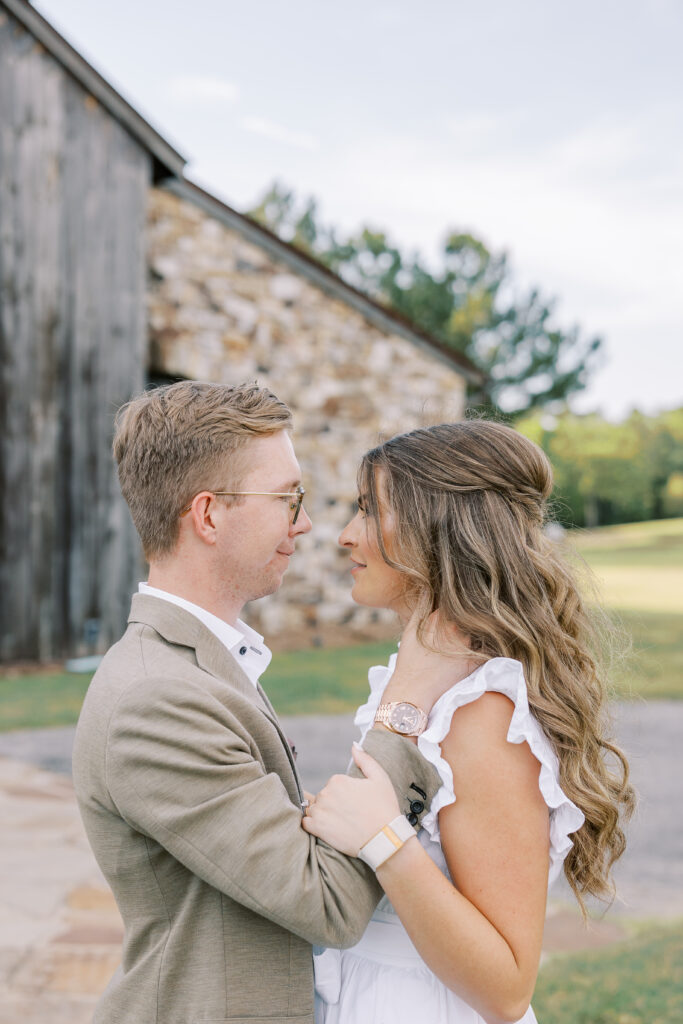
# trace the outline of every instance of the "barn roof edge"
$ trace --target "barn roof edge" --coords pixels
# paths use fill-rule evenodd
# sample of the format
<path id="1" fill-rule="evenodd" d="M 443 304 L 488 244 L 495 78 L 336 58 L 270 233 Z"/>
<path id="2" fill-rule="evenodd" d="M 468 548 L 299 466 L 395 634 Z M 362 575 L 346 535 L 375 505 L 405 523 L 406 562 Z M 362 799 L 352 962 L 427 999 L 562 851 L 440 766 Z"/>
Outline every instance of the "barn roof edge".
<path id="1" fill-rule="evenodd" d="M 186 160 L 86 59 L 26 0 L 0 0 L 0 9 L 4 7 L 64 68 L 91 95 L 147 149 L 154 159 L 154 179 L 158 182 L 171 175 L 182 176 Z"/>
<path id="2" fill-rule="evenodd" d="M 213 194 L 184 177 L 159 183 L 162 189 L 192 203 L 265 250 L 274 258 L 286 263 L 326 292 L 354 307 L 370 321 L 384 331 L 402 336 L 440 358 L 452 368 L 456 368 L 469 383 L 480 387 L 485 381 L 485 374 L 468 358 L 422 330 L 402 315 L 376 301 L 344 280 L 317 260 L 275 234 L 252 218 L 237 211 Z"/>

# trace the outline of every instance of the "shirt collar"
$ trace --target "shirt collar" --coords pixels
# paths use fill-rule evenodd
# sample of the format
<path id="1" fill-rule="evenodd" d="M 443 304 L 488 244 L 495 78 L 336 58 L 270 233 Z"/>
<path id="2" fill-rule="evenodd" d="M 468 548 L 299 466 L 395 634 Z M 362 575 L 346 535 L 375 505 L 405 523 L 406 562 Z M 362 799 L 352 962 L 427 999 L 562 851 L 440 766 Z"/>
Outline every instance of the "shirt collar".
<path id="1" fill-rule="evenodd" d="M 259 678 L 271 661 L 272 653 L 264 642 L 264 638 L 244 622 L 238 619 L 235 627 L 227 623 L 200 606 L 176 595 L 149 585 L 145 582 L 140 582 L 138 586 L 139 593 L 165 600 L 186 610 L 197 618 L 219 639 L 241 667 L 254 686 L 258 683 Z"/>

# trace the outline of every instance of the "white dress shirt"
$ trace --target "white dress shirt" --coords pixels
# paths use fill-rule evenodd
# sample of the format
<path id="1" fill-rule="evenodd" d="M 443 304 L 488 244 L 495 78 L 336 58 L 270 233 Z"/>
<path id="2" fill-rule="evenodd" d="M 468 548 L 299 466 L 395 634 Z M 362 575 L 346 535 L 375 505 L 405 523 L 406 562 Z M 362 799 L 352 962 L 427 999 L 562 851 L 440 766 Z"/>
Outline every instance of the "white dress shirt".
<path id="1" fill-rule="evenodd" d="M 225 647 L 245 673 L 255 688 L 260 677 L 271 661 L 272 653 L 264 643 L 264 638 L 245 623 L 238 619 L 235 627 L 227 623 L 201 607 L 178 596 L 151 586 L 145 582 L 140 582 L 138 588 L 139 593 L 165 600 L 186 610 L 196 617 L 210 630 Z"/>

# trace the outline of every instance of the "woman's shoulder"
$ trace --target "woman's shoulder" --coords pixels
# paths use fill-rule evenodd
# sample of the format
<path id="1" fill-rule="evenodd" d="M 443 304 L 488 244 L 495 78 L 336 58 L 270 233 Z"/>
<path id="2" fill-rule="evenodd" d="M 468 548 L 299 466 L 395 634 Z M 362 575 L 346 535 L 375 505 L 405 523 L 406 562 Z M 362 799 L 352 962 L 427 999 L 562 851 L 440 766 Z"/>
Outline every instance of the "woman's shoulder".
<path id="1" fill-rule="evenodd" d="M 506 737 L 513 742 L 520 742 L 514 738 L 530 727 L 542 737 L 542 730 L 530 714 L 525 676 L 521 662 L 512 659 L 499 657 L 486 660 L 469 675 L 456 683 L 439 698 L 430 712 L 427 733 L 427 742 L 441 743 L 452 728 L 455 712 L 459 710 L 458 721 L 482 728 L 497 728 L 504 724 L 513 734 Z"/>
<path id="2" fill-rule="evenodd" d="M 571 845 L 569 834 L 583 824 L 583 814 L 565 795 L 559 784 L 559 763 L 553 747 L 529 707 L 526 681 L 522 664 L 510 658 L 493 658 L 482 664 L 469 676 L 457 683 L 440 697 L 432 710 L 427 728 L 418 740 L 419 750 L 438 770 L 442 783 L 422 823 L 433 841 L 439 841 L 438 813 L 441 809 L 456 801 L 453 773 L 449 756 L 456 743 L 464 758 L 469 750 L 473 756 L 486 757 L 497 751 L 501 756 L 501 769 L 504 770 L 505 748 L 510 744 L 527 744 L 531 755 L 538 764 L 538 787 L 551 815 L 551 880 L 559 871 L 560 865 Z"/>
<path id="3" fill-rule="evenodd" d="M 474 699 L 462 704 L 455 704 L 444 717 L 444 723 L 447 727 L 441 745 L 457 746 L 460 750 L 467 747 L 476 750 L 486 749 L 493 743 L 505 743 L 516 707 L 510 696 L 497 690 L 485 690 Z"/>

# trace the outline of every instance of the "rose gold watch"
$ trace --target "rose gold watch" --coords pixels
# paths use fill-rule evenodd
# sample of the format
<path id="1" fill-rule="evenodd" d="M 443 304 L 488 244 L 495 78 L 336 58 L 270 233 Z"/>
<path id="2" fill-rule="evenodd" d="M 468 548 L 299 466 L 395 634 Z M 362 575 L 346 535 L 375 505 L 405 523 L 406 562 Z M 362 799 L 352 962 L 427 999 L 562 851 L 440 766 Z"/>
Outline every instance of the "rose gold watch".
<path id="1" fill-rule="evenodd" d="M 400 735 L 408 737 L 416 737 L 425 731 L 428 721 L 428 715 L 417 706 L 407 701 L 380 704 L 377 710 L 374 721 L 385 726 L 392 731 Z"/>

